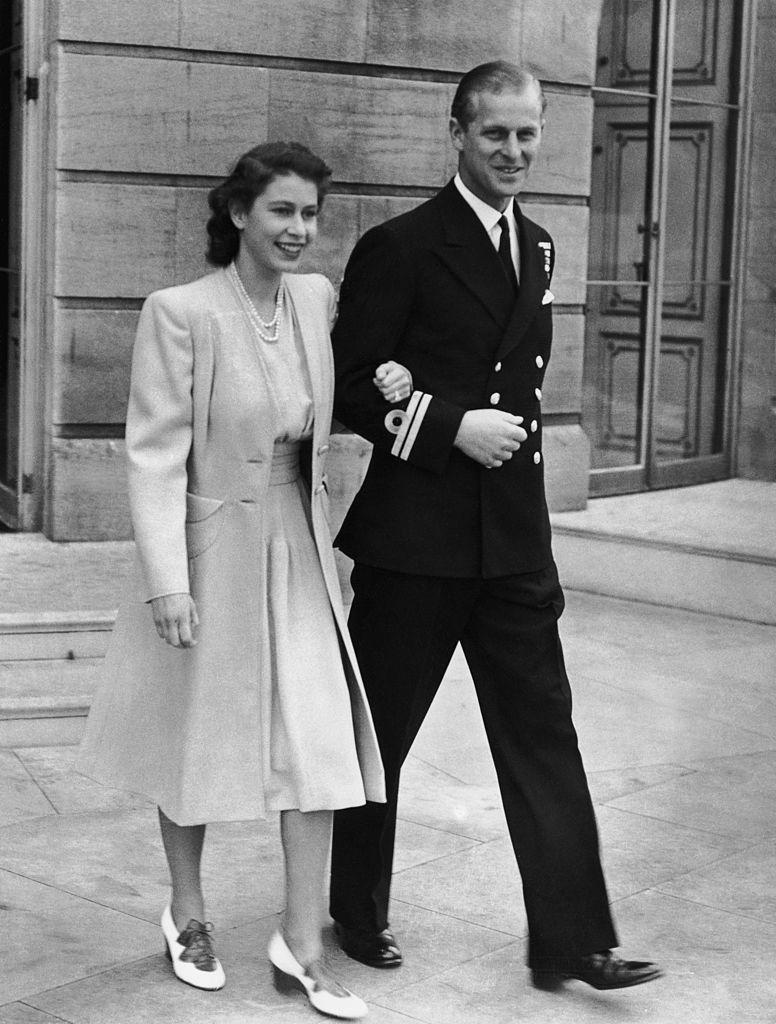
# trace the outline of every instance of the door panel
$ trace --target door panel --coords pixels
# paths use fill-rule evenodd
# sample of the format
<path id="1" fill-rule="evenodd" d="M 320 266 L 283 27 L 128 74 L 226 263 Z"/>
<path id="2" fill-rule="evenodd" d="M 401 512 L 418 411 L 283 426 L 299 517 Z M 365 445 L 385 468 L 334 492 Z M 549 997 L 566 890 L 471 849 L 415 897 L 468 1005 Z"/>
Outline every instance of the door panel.
<path id="1" fill-rule="evenodd" d="M 590 248 L 582 422 L 592 446 L 591 494 L 665 486 L 667 468 L 673 485 L 683 482 L 681 465 L 698 464 L 686 473 L 686 482 L 698 482 L 702 462 L 713 479 L 720 475 L 725 407 L 726 324 L 730 290 L 729 240 L 731 219 L 732 154 L 737 112 L 731 105 L 735 6 L 714 0 L 605 0 L 599 35 L 599 67 L 595 95 Z M 673 47 L 656 45 L 673 27 Z"/>

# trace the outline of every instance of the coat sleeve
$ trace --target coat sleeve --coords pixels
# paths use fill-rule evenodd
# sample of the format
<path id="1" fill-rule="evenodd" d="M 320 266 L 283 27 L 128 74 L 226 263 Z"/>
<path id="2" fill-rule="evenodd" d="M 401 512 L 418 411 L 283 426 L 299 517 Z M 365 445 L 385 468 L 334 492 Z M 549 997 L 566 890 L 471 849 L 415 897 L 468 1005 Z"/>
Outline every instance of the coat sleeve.
<path id="1" fill-rule="evenodd" d="M 372 382 L 377 365 L 389 359 L 403 362 L 399 350 L 413 311 L 417 275 L 412 252 L 385 225 L 371 230 L 362 237 L 351 255 L 340 290 L 339 311 L 333 334 L 336 380 L 334 413 L 337 420 L 372 442 L 377 448 L 432 472 L 442 473 L 446 466 L 465 410 L 424 391 L 415 390 L 407 401 L 389 405 Z"/>
<path id="2" fill-rule="evenodd" d="M 130 511 L 137 548 L 145 579 L 147 600 L 167 594 L 189 592 L 188 564 L 185 533 L 187 463 L 192 441 L 192 414 L 193 350 L 191 332 L 185 312 L 172 301 L 168 292 L 156 292 L 148 298 L 141 312 L 133 353 L 126 435 Z"/>

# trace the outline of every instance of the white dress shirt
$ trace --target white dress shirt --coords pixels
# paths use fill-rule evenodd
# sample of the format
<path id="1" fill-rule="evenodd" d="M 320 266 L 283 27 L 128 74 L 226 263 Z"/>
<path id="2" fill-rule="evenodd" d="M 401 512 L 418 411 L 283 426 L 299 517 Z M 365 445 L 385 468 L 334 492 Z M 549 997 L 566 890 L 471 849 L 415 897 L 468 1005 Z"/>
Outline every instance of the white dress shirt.
<path id="1" fill-rule="evenodd" d="M 519 250 L 517 226 L 514 211 L 514 203 L 510 202 L 503 214 L 476 196 L 462 181 L 460 174 L 456 174 L 454 180 L 455 185 L 461 195 L 473 210 L 485 229 L 494 247 L 498 251 L 501 233 L 501 229 L 498 223 L 502 215 L 506 217 L 510 228 L 510 245 L 511 255 L 518 282 L 520 277 L 519 270 Z"/>

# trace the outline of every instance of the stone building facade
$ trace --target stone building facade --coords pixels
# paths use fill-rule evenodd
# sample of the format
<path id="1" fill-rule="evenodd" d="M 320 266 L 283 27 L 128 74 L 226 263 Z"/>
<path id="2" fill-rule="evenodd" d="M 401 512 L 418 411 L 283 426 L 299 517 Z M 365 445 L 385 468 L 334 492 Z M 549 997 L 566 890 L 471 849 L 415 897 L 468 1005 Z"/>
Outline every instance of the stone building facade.
<path id="1" fill-rule="evenodd" d="M 297 138 L 321 154 L 335 171 L 317 246 L 306 265 L 338 281 L 353 242 L 368 227 L 427 198 L 448 180 L 456 167 L 446 125 L 456 81 L 468 67 L 497 57 L 529 65 L 543 80 L 549 101 L 543 150 L 522 200 L 529 216 L 545 225 L 557 241 L 555 344 L 544 399 L 547 482 L 553 508 L 582 508 L 590 495 L 684 485 L 734 475 L 776 480 L 776 189 L 776 0 L 430 0 L 230 0 L 229 4 L 200 0 L 99 2 L 95 0 L 13 0 L 0 16 L 3 87 L 2 208 L 8 230 L 0 296 L 0 519 L 9 529 L 40 530 L 56 541 L 128 537 L 122 441 L 132 339 L 142 298 L 154 289 L 202 274 L 207 193 L 241 151 L 266 138 Z M 357 437 L 337 435 L 333 480 L 341 505 L 351 496 L 369 452 Z"/>

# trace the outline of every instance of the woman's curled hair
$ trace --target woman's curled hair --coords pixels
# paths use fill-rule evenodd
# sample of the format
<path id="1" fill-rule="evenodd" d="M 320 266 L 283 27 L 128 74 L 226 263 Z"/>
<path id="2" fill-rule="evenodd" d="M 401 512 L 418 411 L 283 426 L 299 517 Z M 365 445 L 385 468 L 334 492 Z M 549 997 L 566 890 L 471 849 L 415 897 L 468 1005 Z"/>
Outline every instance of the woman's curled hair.
<path id="1" fill-rule="evenodd" d="M 294 142 L 267 142 L 253 148 L 242 155 L 227 178 L 210 191 L 208 199 L 211 215 L 207 223 L 208 245 L 206 256 L 208 262 L 216 266 L 228 266 L 237 255 L 240 244 L 240 233 L 231 220 L 230 206 L 249 211 L 255 200 L 275 177 L 293 173 L 317 186 L 319 209 L 331 179 L 331 170 L 323 161 L 302 144 Z"/>

